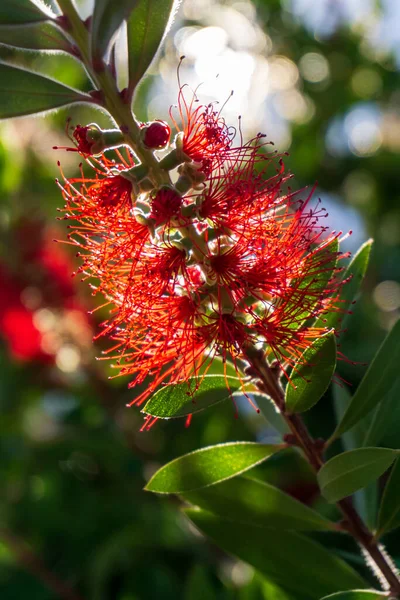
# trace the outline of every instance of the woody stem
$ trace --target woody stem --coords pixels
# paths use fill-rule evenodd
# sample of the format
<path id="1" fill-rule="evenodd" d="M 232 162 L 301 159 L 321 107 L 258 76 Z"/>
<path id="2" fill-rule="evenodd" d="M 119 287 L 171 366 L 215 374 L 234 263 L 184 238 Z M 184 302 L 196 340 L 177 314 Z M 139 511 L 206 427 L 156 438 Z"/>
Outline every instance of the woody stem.
<path id="1" fill-rule="evenodd" d="M 120 128 L 126 143 L 134 152 L 140 161 L 148 167 L 150 177 L 156 186 L 171 183 L 168 172 L 160 167 L 158 159 L 154 155 L 152 151 L 145 148 L 141 142 L 140 133 L 141 135 L 140 125 L 136 120 L 128 103 L 118 89 L 116 81 L 110 69 L 103 59 L 92 60 L 90 45 L 90 36 L 86 25 L 80 17 L 72 0 L 59 0 L 58 4 L 66 22 L 66 31 L 74 39 L 79 51 L 81 59 L 90 77 L 97 88 L 101 93 L 103 99 L 100 103 L 108 112 Z"/>
<path id="2" fill-rule="evenodd" d="M 289 427 L 296 441 L 296 445 L 301 448 L 306 458 L 316 474 L 324 464 L 321 447 L 311 436 L 301 417 L 297 414 L 288 414 L 285 410 L 285 400 L 283 391 L 276 373 L 269 365 L 264 356 L 256 351 L 248 351 L 245 356 L 258 375 L 260 391 L 268 394 L 279 410 Z M 337 502 L 337 506 L 343 515 L 346 529 L 366 552 L 376 566 L 377 571 L 386 579 L 390 593 L 396 598 L 400 598 L 400 580 L 393 565 L 390 560 L 375 539 L 372 533 L 366 525 L 354 507 L 351 498 L 347 497 Z"/>

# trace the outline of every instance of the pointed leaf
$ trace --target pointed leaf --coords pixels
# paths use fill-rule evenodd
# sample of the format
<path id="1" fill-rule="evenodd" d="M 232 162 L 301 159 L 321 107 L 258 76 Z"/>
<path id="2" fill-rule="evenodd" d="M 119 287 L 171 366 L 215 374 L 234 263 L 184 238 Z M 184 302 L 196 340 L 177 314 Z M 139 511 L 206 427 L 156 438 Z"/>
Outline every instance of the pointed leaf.
<path id="1" fill-rule="evenodd" d="M 329 502 L 335 502 L 353 493 L 357 490 L 364 487 L 374 481 L 388 469 L 399 453 L 395 450 L 384 448 L 361 448 L 340 454 L 329 460 L 321 469 L 318 474 L 318 479 L 322 493 Z"/>
<path id="2" fill-rule="evenodd" d="M 24 25 L 30 23 L 44 21 L 54 17 L 53 13 L 49 9 L 45 4 L 39 1 L 29 0 L 1 0 L 0 5 L 0 25 Z"/>
<path id="3" fill-rule="evenodd" d="M 353 426 L 373 409 L 390 390 L 395 382 L 397 381 L 400 361 L 400 320 L 398 320 L 384 341 L 374 358 L 361 382 L 358 387 L 341 421 L 337 427 L 331 439 L 338 437 Z"/>
<path id="4" fill-rule="evenodd" d="M 185 513 L 195 525 L 225 551 L 248 563 L 286 591 L 293 592 L 295 598 L 306 596 L 309 600 L 318 600 L 323 596 L 336 591 L 339 584 L 342 589 L 365 587 L 364 581 L 351 567 L 319 544 L 300 534 L 290 531 L 279 530 L 261 528 L 253 525 L 238 523 L 199 509 L 185 509 Z"/>
<path id="5" fill-rule="evenodd" d="M 364 488 L 359 490 L 355 493 L 354 500 L 356 508 L 364 520 L 370 528 L 374 529 L 376 524 L 378 500 L 378 489 L 377 482 L 373 482 Z M 371 413 L 358 422 L 353 428 L 342 435 L 341 440 L 345 450 L 351 450 L 365 446 L 376 446 L 379 444 L 372 442 L 365 445 L 364 440 L 367 433 L 371 415 Z M 341 385 L 333 385 L 332 388 L 335 412 L 337 417 L 337 422 L 341 419 L 351 400 L 350 390 L 343 384 Z"/>
<path id="6" fill-rule="evenodd" d="M 0 64 L 0 118 L 6 118 L 33 114 L 50 110 L 77 102 L 92 102 L 91 97 L 78 91 L 59 83 L 56 81 L 35 73 L 1 63 Z"/>
<path id="7" fill-rule="evenodd" d="M 372 415 L 372 418 L 368 421 L 369 427 L 365 435 L 363 446 L 376 446 L 381 445 L 392 447 L 392 437 L 394 442 L 394 447 L 398 447 L 400 442 L 398 434 L 400 423 L 400 404 L 399 400 L 400 394 L 400 377 L 392 387 L 384 396 Z"/>
<path id="8" fill-rule="evenodd" d="M 153 60 L 161 43 L 171 24 L 177 8 L 178 4 L 175 0 L 139 0 L 128 21 L 128 49 L 129 71 L 129 89 L 132 94 Z"/>
<path id="9" fill-rule="evenodd" d="M 400 460 L 398 457 L 392 469 L 384 490 L 378 518 L 378 529 L 377 538 L 388 532 L 400 526 Z"/>
<path id="10" fill-rule="evenodd" d="M 341 438 L 345 450 L 351 450 L 363 446 L 363 442 L 368 430 L 368 424 L 361 420 L 349 431 L 343 434 Z M 339 385 L 333 385 L 332 390 L 336 421 L 340 421 L 348 407 L 352 399 L 352 397 L 349 389 L 346 385 L 343 384 Z"/>
<path id="11" fill-rule="evenodd" d="M 5 44 L 9 46 L 22 48 L 40 50 L 58 50 L 67 51 L 70 47 L 70 43 L 60 30 L 52 22 L 44 22 L 31 25 L 10 28 L 5 26 L 0 26 L 0 43 Z"/>
<path id="12" fill-rule="evenodd" d="M 170 462 L 155 473 L 146 486 L 146 490 L 159 493 L 182 493 L 198 489 L 215 484 L 240 474 L 265 461 L 283 446 L 265 445 L 252 442 L 232 442 L 230 443 L 211 446 L 189 453 Z"/>
<path id="13" fill-rule="evenodd" d="M 388 598 L 387 593 L 385 592 L 379 592 L 375 590 L 354 590 L 346 592 L 341 592 L 330 595 L 323 598 L 320 600 L 382 600 L 382 598 Z"/>
<path id="14" fill-rule="evenodd" d="M 343 275 L 343 280 L 346 281 L 342 288 L 340 295 L 340 312 L 329 313 L 316 321 L 315 326 L 323 326 L 329 328 L 338 328 L 339 323 L 345 316 L 358 292 L 364 278 L 368 266 L 373 240 L 370 239 L 361 246 L 350 262 Z"/>
<path id="15" fill-rule="evenodd" d="M 160 418 L 166 419 L 174 417 L 180 417 L 199 412 L 210 406 L 221 402 L 229 398 L 231 394 L 241 388 L 241 382 L 238 378 L 230 377 L 225 377 L 221 375 L 206 375 L 202 380 L 197 390 L 192 394 L 188 391 L 194 388 L 197 382 L 197 379 L 190 379 L 186 382 L 178 384 L 165 386 L 159 390 L 151 397 L 142 410 L 143 413 Z"/>
<path id="16" fill-rule="evenodd" d="M 303 412 L 309 409 L 317 403 L 328 388 L 336 367 L 336 345 L 334 331 L 332 330 L 325 335 L 315 340 L 311 346 L 303 353 L 293 370 L 291 377 L 291 382 L 286 386 L 285 403 L 288 412 L 293 413 Z"/>
<path id="17" fill-rule="evenodd" d="M 92 18 L 91 31 L 91 44 L 92 56 L 94 60 L 102 58 L 107 51 L 109 45 L 114 35 L 122 24 L 124 20 L 128 19 L 131 12 L 135 7 L 139 0 L 118 0 L 118 3 L 113 0 L 96 0 Z"/>
<path id="18" fill-rule="evenodd" d="M 271 399 L 265 394 L 260 392 L 251 392 L 249 397 L 254 398 L 261 413 L 270 425 L 276 429 L 281 435 L 283 435 L 290 432 L 290 428 L 285 421 L 282 415 L 277 409 L 275 405 Z"/>
<path id="19" fill-rule="evenodd" d="M 259 480 L 244 476 L 240 476 L 203 489 L 182 494 L 183 498 L 194 505 L 213 513 L 230 519 L 235 522 L 246 523 L 268 528 L 290 530 L 334 530 L 336 525 L 278 488 Z"/>
<path id="20" fill-rule="evenodd" d="M 309 600 L 309 597 L 301 596 L 297 593 L 296 596 L 290 595 L 279 586 L 257 573 L 253 577 L 251 590 L 242 587 L 242 592 L 238 598 L 238 600 Z M 258 585 L 258 589 L 254 587 Z"/>

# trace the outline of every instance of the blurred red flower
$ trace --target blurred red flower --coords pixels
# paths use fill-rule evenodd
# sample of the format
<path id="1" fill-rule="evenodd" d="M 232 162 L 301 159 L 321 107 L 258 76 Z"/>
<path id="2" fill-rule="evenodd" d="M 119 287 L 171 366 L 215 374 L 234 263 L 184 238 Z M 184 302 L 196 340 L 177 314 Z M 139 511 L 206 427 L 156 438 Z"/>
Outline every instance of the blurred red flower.
<path id="1" fill-rule="evenodd" d="M 73 264 L 65 249 L 54 243 L 54 237 L 57 233 L 54 228 L 46 228 L 43 223 L 33 220 L 24 219 L 19 222 L 12 231 L 12 262 L 0 264 L 0 334 L 6 343 L 10 354 L 15 359 L 21 361 L 36 361 L 47 363 L 54 361 L 60 348 L 67 342 L 88 348 L 92 335 L 86 307 L 78 297 L 76 287 L 71 275 Z"/>

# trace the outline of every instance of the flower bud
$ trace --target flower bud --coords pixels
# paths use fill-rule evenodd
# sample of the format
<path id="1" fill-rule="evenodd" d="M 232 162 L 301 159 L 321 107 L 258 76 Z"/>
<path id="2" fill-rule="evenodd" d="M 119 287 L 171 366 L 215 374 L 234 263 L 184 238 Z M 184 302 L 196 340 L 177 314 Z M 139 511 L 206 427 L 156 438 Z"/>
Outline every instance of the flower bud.
<path id="1" fill-rule="evenodd" d="M 164 147 L 168 144 L 170 138 L 171 132 L 169 125 L 165 121 L 157 120 L 149 124 L 146 124 L 143 128 L 142 135 L 142 139 L 145 146 L 149 149 L 160 149 Z"/>

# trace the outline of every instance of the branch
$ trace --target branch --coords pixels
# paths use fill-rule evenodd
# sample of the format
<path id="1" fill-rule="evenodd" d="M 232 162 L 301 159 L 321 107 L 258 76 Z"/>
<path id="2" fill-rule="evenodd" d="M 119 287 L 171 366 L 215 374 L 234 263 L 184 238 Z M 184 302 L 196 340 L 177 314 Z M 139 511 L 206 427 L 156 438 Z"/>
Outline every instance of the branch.
<path id="1" fill-rule="evenodd" d="M 259 378 L 259 389 L 263 392 L 268 394 L 276 405 L 289 426 L 298 446 L 302 449 L 305 456 L 316 474 L 324 464 L 322 453 L 323 447 L 319 441 L 311 437 L 301 417 L 297 414 L 285 414 L 285 407 L 284 394 L 279 381 L 279 375 L 270 367 L 262 354 L 256 351 L 249 350 L 246 354 L 247 359 Z M 336 503 L 345 518 L 344 525 L 346 529 L 356 540 L 375 566 L 377 570 L 387 582 L 389 590 L 396 598 L 400 597 L 400 581 L 393 563 L 382 548 L 376 541 L 372 533 L 365 524 L 354 507 L 350 498 L 344 498 Z"/>

